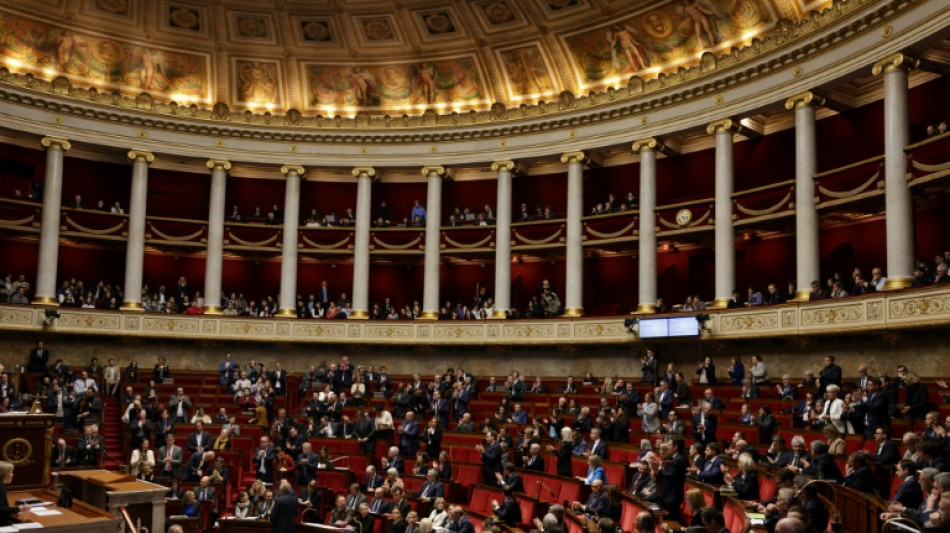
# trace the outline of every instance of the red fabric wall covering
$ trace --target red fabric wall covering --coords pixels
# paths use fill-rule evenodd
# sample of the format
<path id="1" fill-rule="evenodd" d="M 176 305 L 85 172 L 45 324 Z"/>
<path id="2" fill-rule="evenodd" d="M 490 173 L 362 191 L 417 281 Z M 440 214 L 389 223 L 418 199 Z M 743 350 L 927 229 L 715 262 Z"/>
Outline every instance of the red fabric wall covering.
<path id="1" fill-rule="evenodd" d="M 5 240 L 0 240 L 0 258 L 2 258 L 2 262 L 0 262 L 0 276 L 13 275 L 14 279 L 21 274 L 25 275 L 27 280 L 31 282 L 31 285 L 35 285 L 35 280 L 37 272 L 38 240 Z"/>
<path id="2" fill-rule="evenodd" d="M 166 294 L 173 295 L 173 288 L 180 276 L 185 276 L 191 290 L 204 292 L 205 259 L 203 253 L 183 254 L 146 252 L 143 270 L 143 283 L 149 286 L 150 292 L 155 293 L 160 285 L 166 285 Z"/>
<path id="3" fill-rule="evenodd" d="M 125 266 L 125 247 L 107 248 L 67 246 L 61 246 L 59 250 L 57 272 L 58 272 L 57 287 L 61 285 L 63 280 L 74 277 L 78 280 L 82 280 L 87 288 L 93 286 L 101 280 L 114 285 L 124 286 Z M 28 275 L 28 279 L 35 283 L 35 269 Z"/>
<path id="4" fill-rule="evenodd" d="M 584 181 L 584 197 L 585 215 L 589 213 L 591 208 L 598 203 L 605 202 L 610 194 L 614 194 L 618 201 L 623 201 L 628 192 L 633 192 L 635 196 L 639 198 L 639 163 L 617 167 L 607 167 L 590 169 Z"/>
<path id="5" fill-rule="evenodd" d="M 372 185 L 372 202 L 374 219 L 377 208 L 383 199 L 390 208 L 393 219 L 393 225 L 405 218 L 409 218 L 415 200 L 419 200 L 422 206 L 427 206 L 427 179 L 420 174 L 418 180 L 407 183 L 379 182 Z M 447 185 L 443 182 L 443 204 L 447 203 L 444 194 Z M 493 188 L 493 182 L 481 182 L 486 187 Z M 353 197 L 355 203 L 355 191 Z"/>
<path id="6" fill-rule="evenodd" d="M 612 315 L 629 312 L 636 309 L 638 296 L 638 262 L 636 257 L 623 256 L 599 257 L 595 256 L 586 260 L 584 266 L 584 307 L 587 314 L 595 316 Z M 559 293 L 559 297 L 564 298 L 563 293 Z"/>
<path id="7" fill-rule="evenodd" d="M 915 222 L 915 244 L 918 258 L 923 258 L 931 262 L 937 253 L 942 253 L 950 249 L 950 229 L 948 229 L 948 222 L 946 208 L 938 207 L 933 207 L 916 213 Z"/>
<path id="8" fill-rule="evenodd" d="M 65 157 L 64 170 L 62 204 L 66 206 L 71 206 L 76 194 L 82 196 L 84 205 L 88 209 L 94 208 L 99 200 L 103 200 L 107 208 L 112 206 L 115 201 L 119 201 L 123 209 L 128 209 L 130 199 L 131 183 L 131 165 L 124 165 L 92 161 L 84 159 Z"/>
<path id="9" fill-rule="evenodd" d="M 339 216 L 343 215 L 347 208 L 355 208 L 356 202 L 357 183 L 355 179 L 351 182 L 324 182 L 304 181 L 301 185 L 300 211 L 302 220 L 306 220 L 313 208 L 317 209 L 320 217 L 330 215 L 331 210 L 335 210 Z M 281 187 L 281 198 L 277 201 L 278 205 L 283 206 L 283 191 Z"/>
<path id="10" fill-rule="evenodd" d="M 794 129 L 777 132 L 773 134 L 736 143 L 734 152 L 735 162 L 735 190 L 739 191 L 795 178 L 795 134 Z M 711 175 L 715 175 L 713 167 Z"/>
<path id="11" fill-rule="evenodd" d="M 370 269 L 369 304 L 371 309 L 374 302 L 383 305 L 385 298 L 390 298 L 392 304 L 400 308 L 406 305 L 411 305 L 415 301 L 419 301 L 421 308 L 423 297 L 424 269 L 422 264 L 415 265 L 387 264 L 373 264 Z M 445 301 L 445 296 L 440 292 L 440 304 Z"/>
<path id="12" fill-rule="evenodd" d="M 567 177 L 566 173 L 531 176 L 520 176 L 513 179 L 513 208 L 515 213 L 520 212 L 520 203 L 526 203 L 533 214 L 537 206 L 543 207 L 550 205 L 557 217 L 566 217 L 567 187 Z M 588 208 L 588 202 L 585 201 L 585 212 Z M 513 220 L 517 220 L 517 215 L 513 215 Z"/>
<path id="13" fill-rule="evenodd" d="M 446 181 L 443 186 L 443 202 L 442 219 L 444 224 L 448 219 L 449 215 L 453 213 L 455 206 L 464 211 L 467 206 L 476 215 L 484 211 L 484 205 L 489 205 L 497 214 L 497 180 L 460 181 Z"/>
<path id="14" fill-rule="evenodd" d="M 861 268 L 862 272 L 868 275 L 873 267 L 881 267 L 886 277 L 885 222 L 883 218 L 856 224 L 822 229 L 820 248 L 822 283 L 836 272 L 840 272 L 844 277 L 849 277 L 855 267 Z"/>
<path id="15" fill-rule="evenodd" d="M 210 173 L 187 173 L 158 169 L 149 169 L 147 213 L 152 216 L 171 217 L 196 220 L 207 220 L 210 201 Z"/>
<path id="16" fill-rule="evenodd" d="M 275 203 L 282 212 L 284 208 L 285 180 L 281 174 L 277 174 L 276 179 L 268 179 L 229 177 L 226 189 L 226 216 L 230 215 L 235 204 L 245 220 L 253 215 L 255 207 L 260 207 L 264 216 Z"/>
<path id="17" fill-rule="evenodd" d="M 16 190 L 20 191 L 24 199 L 30 197 L 32 182 L 36 180 L 42 181 L 42 173 L 44 166 L 45 155 L 43 151 L 22 148 L 17 146 L 6 144 L 0 144 L 0 196 L 13 197 Z M 3 161 L 10 161 L 22 163 L 14 166 L 5 165 Z M 32 166 L 32 173 L 29 171 Z"/>
<path id="18" fill-rule="evenodd" d="M 524 313 L 528 302 L 532 296 L 539 295 L 542 281 L 547 278 L 564 305 L 565 273 L 565 264 L 563 260 L 555 260 L 553 261 L 526 261 L 522 264 L 513 261 L 511 268 L 511 305 Z"/>
<path id="19" fill-rule="evenodd" d="M 668 158 L 658 158 L 657 163 L 657 204 L 662 205 L 703 198 L 711 198 L 714 194 L 714 180 L 715 158 L 714 150 L 706 150 L 681 156 L 676 156 Z"/>
<path id="20" fill-rule="evenodd" d="M 480 264 L 449 263 L 442 266 L 440 274 L 440 307 L 447 301 L 464 304 L 472 310 L 474 301 L 476 282 L 486 286 L 491 294 L 495 293 L 494 264 L 484 264 L 484 268 Z M 418 293 L 420 301 L 422 293 L 421 287 Z"/>

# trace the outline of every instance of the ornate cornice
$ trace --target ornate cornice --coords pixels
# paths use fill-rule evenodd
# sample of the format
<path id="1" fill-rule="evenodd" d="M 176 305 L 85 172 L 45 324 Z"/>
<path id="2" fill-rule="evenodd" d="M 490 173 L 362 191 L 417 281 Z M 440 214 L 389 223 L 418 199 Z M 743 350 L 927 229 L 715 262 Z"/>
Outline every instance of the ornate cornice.
<path id="1" fill-rule="evenodd" d="M 585 165 L 589 163 L 590 159 L 588 155 L 581 151 L 576 151 L 574 152 L 569 152 L 562 155 L 560 159 L 562 163 L 579 163 Z"/>
<path id="2" fill-rule="evenodd" d="M 898 70 L 909 70 L 918 68 L 920 64 L 919 60 L 903 53 L 895 53 L 875 63 L 872 68 L 872 74 L 876 76 L 885 73 L 889 73 Z"/>
<path id="3" fill-rule="evenodd" d="M 508 160 L 494 161 L 491 166 L 491 171 L 498 172 L 502 170 L 506 170 L 512 173 L 512 174 L 516 174 L 520 171 L 520 167 L 514 161 Z"/>
<path id="4" fill-rule="evenodd" d="M 446 168 L 442 166 L 424 166 L 421 170 L 421 174 L 426 177 L 438 177 L 443 178 L 447 176 Z"/>
<path id="5" fill-rule="evenodd" d="M 53 148 L 62 150 L 64 153 L 70 150 L 72 145 L 69 140 L 53 137 L 48 136 L 41 139 L 41 145 L 46 148 Z"/>
<path id="6" fill-rule="evenodd" d="M 222 169 L 227 172 L 231 170 L 232 165 L 229 161 L 225 160 L 218 160 L 212 159 L 205 162 L 208 169 L 213 171 L 218 169 Z"/>
<path id="7" fill-rule="evenodd" d="M 732 119 L 724 119 L 711 122 L 706 129 L 707 134 L 730 133 L 737 134 L 742 132 L 742 127 L 740 123 Z"/>
<path id="8" fill-rule="evenodd" d="M 285 165 L 280 168 L 282 174 L 283 174 L 287 177 L 294 175 L 301 177 L 306 173 L 305 167 L 297 165 Z"/>
<path id="9" fill-rule="evenodd" d="M 663 152 L 665 149 L 665 145 L 656 138 L 651 137 L 649 138 L 642 139 L 635 141 L 632 145 L 632 151 L 637 153 L 645 151 Z"/>
<path id="10" fill-rule="evenodd" d="M 155 157 L 152 152 L 139 150 L 130 150 L 127 155 L 128 159 L 134 162 L 144 162 L 150 164 L 155 161 Z"/>
<path id="11" fill-rule="evenodd" d="M 351 172 L 353 176 L 358 178 L 362 177 L 366 177 L 373 178 L 377 176 L 377 171 L 372 167 L 354 167 Z"/>

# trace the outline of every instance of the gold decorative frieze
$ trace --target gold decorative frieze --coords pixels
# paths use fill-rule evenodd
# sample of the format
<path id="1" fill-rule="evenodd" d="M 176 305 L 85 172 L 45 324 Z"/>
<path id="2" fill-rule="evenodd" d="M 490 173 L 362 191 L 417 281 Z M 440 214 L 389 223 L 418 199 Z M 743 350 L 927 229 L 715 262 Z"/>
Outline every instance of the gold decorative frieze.
<path id="1" fill-rule="evenodd" d="M 779 329 L 779 320 L 777 311 L 765 312 L 745 313 L 734 316 L 726 314 L 720 317 L 720 331 L 726 333 L 739 331 L 748 332 L 766 330 L 774 330 Z"/>
<path id="2" fill-rule="evenodd" d="M 832 307 L 822 307 L 817 309 L 807 308 L 802 311 L 802 327 L 810 327 L 816 325 L 822 326 L 827 325 L 854 324 L 861 321 L 865 318 L 864 309 L 864 305 L 857 304 L 839 305 Z"/>

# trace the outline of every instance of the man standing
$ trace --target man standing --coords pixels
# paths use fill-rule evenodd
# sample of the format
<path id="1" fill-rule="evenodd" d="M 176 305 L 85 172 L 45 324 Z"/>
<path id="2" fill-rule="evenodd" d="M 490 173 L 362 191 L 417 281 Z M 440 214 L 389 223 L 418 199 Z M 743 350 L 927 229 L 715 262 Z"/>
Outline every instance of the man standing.
<path id="1" fill-rule="evenodd" d="M 278 497 L 271 512 L 271 529 L 272 533 L 293 533 L 295 530 L 295 523 L 298 507 L 297 499 L 293 492 L 291 485 L 287 480 L 282 480 L 279 488 Z"/>
<path id="2" fill-rule="evenodd" d="M 161 462 L 160 471 L 162 476 L 176 479 L 180 477 L 180 472 L 183 456 L 183 452 L 182 448 L 174 444 L 174 434 L 167 434 L 165 439 L 166 445 L 159 448 L 159 454 Z"/>
<path id="3" fill-rule="evenodd" d="M 168 407 L 174 422 L 179 423 L 189 423 L 189 411 L 192 407 L 192 403 L 189 397 L 184 394 L 183 388 L 178 387 L 175 395 L 171 397 L 168 403 Z"/>
<path id="4" fill-rule="evenodd" d="M 29 364 L 29 369 L 30 373 L 41 373 L 45 372 L 50 358 L 50 354 L 49 350 L 45 349 L 43 340 L 38 340 L 36 343 L 36 347 L 30 351 Z"/>
<path id="5" fill-rule="evenodd" d="M 685 444 L 683 439 L 677 438 L 672 441 L 671 446 L 672 458 L 666 463 L 660 466 L 657 472 L 657 476 L 660 480 L 661 490 L 660 500 L 664 507 L 669 513 L 669 520 L 679 521 L 680 508 L 684 498 L 684 490 L 687 464 L 683 454 Z"/>

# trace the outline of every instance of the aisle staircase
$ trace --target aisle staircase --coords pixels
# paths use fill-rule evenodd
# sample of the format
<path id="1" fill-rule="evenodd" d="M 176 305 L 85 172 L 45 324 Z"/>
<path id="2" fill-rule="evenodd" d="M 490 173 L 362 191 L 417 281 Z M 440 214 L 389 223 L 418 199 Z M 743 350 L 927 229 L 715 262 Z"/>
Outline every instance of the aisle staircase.
<path id="1" fill-rule="evenodd" d="M 105 439 L 107 454 L 104 458 L 103 468 L 115 471 L 119 470 L 120 466 L 118 458 L 122 458 L 127 457 L 129 451 L 125 449 L 127 445 L 122 439 L 120 400 L 115 398 L 105 398 L 104 403 L 103 422 L 101 431 Z"/>

